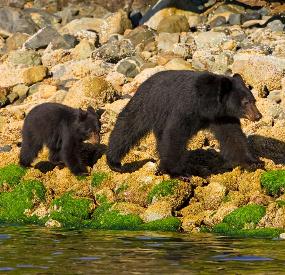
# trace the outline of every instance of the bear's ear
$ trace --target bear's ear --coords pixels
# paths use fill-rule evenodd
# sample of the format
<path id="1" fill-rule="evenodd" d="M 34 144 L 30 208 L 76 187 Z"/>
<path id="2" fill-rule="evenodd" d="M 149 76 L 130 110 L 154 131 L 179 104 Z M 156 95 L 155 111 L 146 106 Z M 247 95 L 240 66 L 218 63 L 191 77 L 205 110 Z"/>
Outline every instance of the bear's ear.
<path id="1" fill-rule="evenodd" d="M 227 95 L 231 92 L 232 88 L 232 83 L 230 79 L 226 77 L 221 77 L 220 81 L 219 96 L 219 101 L 220 103 L 224 102 L 227 97 Z"/>
<path id="2" fill-rule="evenodd" d="M 235 78 L 243 82 L 244 82 L 242 76 L 240 74 L 236 73 L 233 75 L 233 78 Z"/>
<path id="3" fill-rule="evenodd" d="M 82 110 L 81 108 L 78 109 L 78 113 L 77 116 L 79 121 L 81 121 L 85 120 L 87 116 L 87 112 Z"/>

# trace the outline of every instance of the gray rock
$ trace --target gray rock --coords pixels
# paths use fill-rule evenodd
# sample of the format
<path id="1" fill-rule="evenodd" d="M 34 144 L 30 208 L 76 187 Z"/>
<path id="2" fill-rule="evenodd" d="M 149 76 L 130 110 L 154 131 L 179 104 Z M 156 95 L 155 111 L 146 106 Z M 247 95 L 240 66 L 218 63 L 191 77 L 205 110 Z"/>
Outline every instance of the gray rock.
<path id="1" fill-rule="evenodd" d="M 175 44 L 179 42 L 179 37 L 180 37 L 179 33 L 160 33 L 158 37 L 158 50 L 166 52 L 172 52 Z"/>
<path id="2" fill-rule="evenodd" d="M 275 20 L 267 24 L 267 28 L 268 28 L 275 32 L 283 32 L 284 30 L 284 24 L 279 20 Z"/>
<path id="3" fill-rule="evenodd" d="M 9 145 L 3 145 L 5 146 L 1 146 L 0 149 L 0 153 L 6 152 L 10 152 L 12 149 L 13 148 Z"/>
<path id="4" fill-rule="evenodd" d="M 57 36 L 51 41 L 52 47 L 53 50 L 58 49 L 70 49 L 75 47 L 78 43 L 78 41 L 75 36 L 68 34 L 64 34 L 63 36 L 59 35 Z"/>
<path id="5" fill-rule="evenodd" d="M 241 22 L 242 24 L 246 22 L 247 21 L 254 20 L 258 20 L 262 18 L 261 14 L 257 12 L 247 12 L 241 15 Z"/>
<path id="6" fill-rule="evenodd" d="M 92 57 L 96 59 L 101 58 L 107 62 L 116 63 L 121 60 L 127 57 L 134 55 L 135 50 L 132 44 L 129 40 L 123 39 L 124 40 L 110 42 L 105 44 L 94 52 L 93 51 Z"/>
<path id="7" fill-rule="evenodd" d="M 232 57 L 230 53 L 220 52 L 213 52 L 209 50 L 198 50 L 193 54 L 192 65 L 196 70 L 205 70 L 210 71 L 215 73 L 224 74 L 228 72 L 229 68 L 229 66 L 232 62 Z"/>
<path id="8" fill-rule="evenodd" d="M 240 25 L 241 23 L 241 14 L 230 14 L 228 22 L 230 25 Z"/>
<path id="9" fill-rule="evenodd" d="M 210 22 L 210 27 L 212 28 L 222 26 L 228 23 L 227 22 L 227 21 L 225 17 L 223 16 L 217 16 L 215 19 Z"/>
<path id="10" fill-rule="evenodd" d="M 214 48 L 220 46 L 222 42 L 226 40 L 227 36 L 224 33 L 220 32 L 216 32 L 213 31 L 209 32 L 204 32 L 200 33 L 195 37 L 195 41 L 197 46 L 197 49 L 205 49 Z"/>
<path id="11" fill-rule="evenodd" d="M 19 65 L 21 64 L 29 66 L 32 65 L 40 65 L 41 63 L 41 59 L 40 54 L 33 50 L 17 50 L 15 51 L 11 51 L 8 56 L 8 58 L 7 60 L 11 63 L 15 65 Z"/>
<path id="12" fill-rule="evenodd" d="M 144 63 L 142 59 L 138 57 L 132 57 L 121 60 L 116 67 L 116 71 L 128 77 L 134 78 L 141 70 L 140 69 L 141 67 Z"/>
<path id="13" fill-rule="evenodd" d="M 32 18 L 33 21 L 41 28 L 43 28 L 51 25 L 52 26 L 56 26 L 61 20 L 61 18 L 60 17 L 43 10 L 34 8 L 27 8 L 29 9 L 24 9 L 23 12 L 25 14 Z"/>
<path id="14" fill-rule="evenodd" d="M 154 32 L 149 29 L 145 26 L 140 26 L 129 32 L 125 37 L 125 38 L 130 40 L 134 46 L 135 48 L 138 44 L 142 43 L 144 45 L 148 44 L 150 42 L 154 41 L 155 37 Z"/>
<path id="15" fill-rule="evenodd" d="M 47 47 L 50 42 L 56 39 L 60 39 L 62 37 L 61 36 L 53 27 L 49 26 L 41 29 L 31 37 L 24 43 L 24 47 L 28 49 L 38 49 Z"/>
<path id="16" fill-rule="evenodd" d="M 9 36 L 14 33 L 18 32 L 22 33 L 33 34 L 39 29 L 38 27 L 28 15 L 26 15 L 22 12 L 20 10 L 8 7 L 3 7 L 5 8 L 0 8 L 0 34 L 4 35 L 5 36 Z"/>

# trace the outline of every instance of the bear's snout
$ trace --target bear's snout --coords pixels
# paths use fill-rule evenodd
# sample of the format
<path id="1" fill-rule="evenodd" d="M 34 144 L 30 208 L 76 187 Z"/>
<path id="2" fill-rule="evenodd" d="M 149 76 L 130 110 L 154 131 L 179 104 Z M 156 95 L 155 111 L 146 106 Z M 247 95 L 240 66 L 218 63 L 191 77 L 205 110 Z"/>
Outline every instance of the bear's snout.
<path id="1" fill-rule="evenodd" d="M 88 139 L 87 140 L 88 142 L 94 145 L 100 143 L 100 135 L 96 132 L 92 132 Z"/>
<path id="2" fill-rule="evenodd" d="M 253 122 L 255 122 L 259 121 L 262 117 L 262 115 L 254 103 L 252 103 L 248 104 L 245 108 L 245 112 L 244 117 L 249 120 Z"/>

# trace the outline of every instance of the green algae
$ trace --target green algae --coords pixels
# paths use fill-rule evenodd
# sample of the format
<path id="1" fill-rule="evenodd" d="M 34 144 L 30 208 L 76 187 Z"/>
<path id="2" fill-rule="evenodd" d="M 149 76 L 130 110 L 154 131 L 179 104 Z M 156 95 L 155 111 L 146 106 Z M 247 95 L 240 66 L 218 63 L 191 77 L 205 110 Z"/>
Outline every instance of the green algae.
<path id="1" fill-rule="evenodd" d="M 285 170 L 274 170 L 276 171 L 272 171 L 264 172 L 261 176 L 261 186 L 264 187 L 269 195 L 278 195 L 285 190 Z"/>
<path id="2" fill-rule="evenodd" d="M 181 226 L 181 222 L 178 218 L 174 217 L 169 217 L 163 219 L 157 220 L 150 222 L 142 224 L 139 229 L 141 230 L 152 231 L 179 231 L 179 230 Z"/>
<path id="3" fill-rule="evenodd" d="M 278 206 L 280 208 L 285 206 L 285 201 L 283 200 L 276 200 L 276 203 Z"/>
<path id="4" fill-rule="evenodd" d="M 226 223 L 221 223 L 213 227 L 212 231 L 213 233 L 217 233 L 223 235 L 235 237 L 241 237 L 260 238 L 277 238 L 283 231 L 284 233 L 284 229 L 274 228 L 266 228 L 246 229 L 235 229 L 231 227 Z"/>
<path id="5" fill-rule="evenodd" d="M 108 174 L 104 172 L 97 172 L 93 174 L 91 182 L 91 186 L 97 188 L 95 187 L 99 187 L 102 183 L 102 182 L 108 178 Z"/>
<path id="6" fill-rule="evenodd" d="M 11 164 L 4 167 L 0 168 L 0 186 L 4 183 L 6 183 L 12 186 L 13 186 L 19 183 L 21 179 L 25 174 L 27 170 L 27 169 L 15 164 Z"/>
<path id="7" fill-rule="evenodd" d="M 50 217 L 54 220 L 56 220 L 61 223 L 63 227 L 68 227 L 66 228 L 75 227 L 83 227 L 83 221 L 90 219 L 92 208 L 92 200 L 85 198 L 73 198 L 70 193 L 66 193 L 61 197 L 52 201 L 51 206 L 55 209 L 51 212 Z"/>
<path id="8" fill-rule="evenodd" d="M 176 180 L 165 180 L 154 186 L 147 196 L 147 202 L 150 203 L 152 202 L 153 198 L 157 198 L 169 196 L 174 194 L 175 188 L 177 187 L 178 181 Z"/>
<path id="9" fill-rule="evenodd" d="M 267 209 L 263 206 L 254 204 L 250 204 L 236 209 L 225 217 L 222 221 L 230 226 L 230 227 L 238 229 L 242 229 L 247 225 L 256 225 L 265 214 Z"/>
<path id="10" fill-rule="evenodd" d="M 129 186 L 127 185 L 129 184 L 124 183 L 122 184 L 115 190 L 115 194 L 117 194 L 117 195 L 127 190 Z"/>
<path id="11" fill-rule="evenodd" d="M 17 223 L 41 223 L 37 216 L 28 216 L 25 214 L 27 210 L 30 210 L 34 208 L 34 206 L 45 200 L 45 193 L 46 191 L 42 183 L 36 180 L 31 180 L 27 181 L 23 181 L 16 186 L 13 191 L 9 192 L 4 192 L 0 194 L 0 222 Z"/>

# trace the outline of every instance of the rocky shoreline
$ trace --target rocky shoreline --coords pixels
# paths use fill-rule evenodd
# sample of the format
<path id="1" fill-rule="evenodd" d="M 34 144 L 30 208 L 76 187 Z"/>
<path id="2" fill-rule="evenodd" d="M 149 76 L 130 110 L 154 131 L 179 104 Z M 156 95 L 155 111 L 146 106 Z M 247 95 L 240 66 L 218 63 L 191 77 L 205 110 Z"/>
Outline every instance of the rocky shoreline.
<path id="1" fill-rule="evenodd" d="M 99 229 L 154 230 L 197 232 L 208 231 L 236 236 L 277 237 L 285 231 L 285 46 L 284 22 L 282 15 L 285 10 L 285 5 L 277 2 L 269 4 L 265 1 L 236 1 L 232 3 L 217 1 L 202 1 L 198 12 L 189 6 L 171 7 L 171 1 L 163 1 L 163 8 L 155 11 L 156 6 L 147 12 L 148 6 L 156 1 L 134 1 L 130 17 L 124 9 L 128 1 L 120 1 L 119 9 L 113 10 L 98 1 L 68 1 L 40 0 L 30 1 L 9 1 L 0 7 L 0 223 L 35 223 L 51 227 L 89 227 Z M 262 120 L 256 123 L 242 121 L 243 129 L 248 137 L 252 152 L 265 163 L 265 170 L 255 169 L 248 171 L 235 166 L 230 170 L 219 155 L 219 144 L 209 131 L 201 131 L 189 143 L 189 166 L 194 175 L 190 183 L 170 179 L 167 175 L 155 177 L 158 159 L 155 149 L 155 139 L 151 133 L 124 158 L 134 172 L 121 174 L 113 172 L 108 167 L 103 153 L 117 116 L 144 80 L 161 70 L 187 70 L 206 70 L 221 74 L 239 73 L 251 87 L 263 116 Z M 77 108 L 85 108 L 89 105 L 105 110 L 102 116 L 102 144 L 98 150 L 98 160 L 90 170 L 90 176 L 82 178 L 74 177 L 67 168 L 51 167 L 47 164 L 47 149 L 43 151 L 30 170 L 17 166 L 21 139 L 21 129 L 25 116 L 34 106 L 44 102 L 57 102 Z M 142 14 L 141 25 L 134 28 L 138 21 L 136 15 Z"/>

